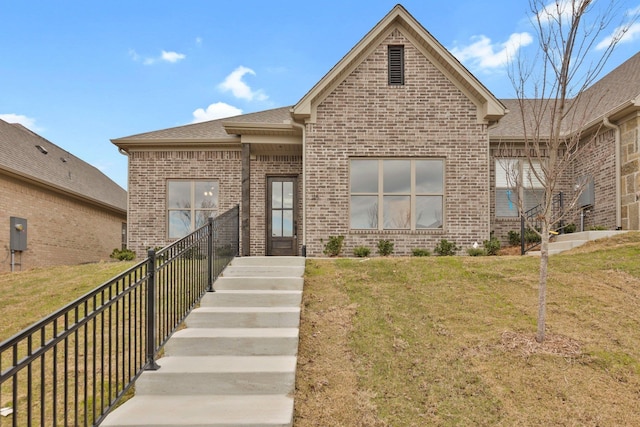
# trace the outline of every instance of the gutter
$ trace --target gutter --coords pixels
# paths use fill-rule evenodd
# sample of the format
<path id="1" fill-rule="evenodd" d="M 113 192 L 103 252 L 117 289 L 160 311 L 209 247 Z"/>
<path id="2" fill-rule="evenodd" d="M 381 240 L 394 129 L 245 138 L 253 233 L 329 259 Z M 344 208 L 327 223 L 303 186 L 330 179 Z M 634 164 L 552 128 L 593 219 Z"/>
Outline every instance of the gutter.
<path id="1" fill-rule="evenodd" d="M 616 229 L 621 229 L 621 187 L 620 183 L 621 177 L 620 140 L 621 140 L 620 133 L 621 135 L 620 127 L 610 122 L 609 118 L 605 116 L 602 123 L 606 127 L 615 131 L 615 182 L 616 204 Z"/>
<path id="2" fill-rule="evenodd" d="M 298 128 L 302 130 L 302 158 L 303 156 L 302 165 L 302 228 L 303 226 L 302 235 L 302 256 L 306 257 L 306 127 L 302 124 L 295 122 L 292 116 L 291 125 Z"/>

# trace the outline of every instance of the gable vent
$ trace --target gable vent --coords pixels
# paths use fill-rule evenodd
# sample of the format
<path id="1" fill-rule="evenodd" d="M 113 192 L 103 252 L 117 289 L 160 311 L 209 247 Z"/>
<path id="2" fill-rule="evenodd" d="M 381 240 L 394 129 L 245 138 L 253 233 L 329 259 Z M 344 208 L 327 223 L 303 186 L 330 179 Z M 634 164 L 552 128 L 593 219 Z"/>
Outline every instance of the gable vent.
<path id="1" fill-rule="evenodd" d="M 404 45 L 388 45 L 388 85 L 404 85 Z"/>
<path id="2" fill-rule="evenodd" d="M 35 145 L 35 146 L 40 152 L 44 154 L 48 154 L 48 152 L 46 148 L 41 145 Z"/>

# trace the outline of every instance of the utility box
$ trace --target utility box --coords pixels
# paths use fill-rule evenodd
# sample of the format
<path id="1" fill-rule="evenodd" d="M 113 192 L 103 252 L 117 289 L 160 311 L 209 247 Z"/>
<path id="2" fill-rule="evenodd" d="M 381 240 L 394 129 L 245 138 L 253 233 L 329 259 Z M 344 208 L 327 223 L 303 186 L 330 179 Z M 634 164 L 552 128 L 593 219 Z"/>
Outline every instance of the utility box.
<path id="1" fill-rule="evenodd" d="M 590 206 L 594 206 L 595 200 L 595 189 L 593 177 L 587 176 L 583 176 L 578 179 L 577 186 L 578 188 L 582 187 L 582 191 L 578 199 L 578 208 L 585 208 Z"/>
<path id="2" fill-rule="evenodd" d="M 14 217 L 10 217 L 10 251 L 25 251 L 27 248 L 27 220 L 22 218 Z"/>

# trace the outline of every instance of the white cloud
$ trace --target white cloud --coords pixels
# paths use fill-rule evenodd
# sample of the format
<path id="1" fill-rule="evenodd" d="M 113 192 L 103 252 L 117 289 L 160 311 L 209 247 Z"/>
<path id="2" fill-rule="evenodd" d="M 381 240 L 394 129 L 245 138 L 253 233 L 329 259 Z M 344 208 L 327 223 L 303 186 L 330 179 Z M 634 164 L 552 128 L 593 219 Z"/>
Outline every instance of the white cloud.
<path id="1" fill-rule="evenodd" d="M 175 63 L 186 58 L 186 55 L 184 54 L 179 53 L 175 52 L 168 52 L 163 50 L 161 56 L 162 60 L 172 63 Z"/>
<path id="2" fill-rule="evenodd" d="M 0 119 L 8 123 L 18 123 L 30 129 L 34 132 L 38 130 L 35 124 L 35 119 L 22 115 L 10 113 L 6 114 L 0 114 Z"/>
<path id="3" fill-rule="evenodd" d="M 187 55 L 171 51 L 166 51 L 162 50 L 160 57 L 142 57 L 133 49 L 129 49 L 129 55 L 133 61 L 137 62 L 141 61 L 145 65 L 152 65 L 158 62 L 162 61 L 171 63 L 175 63 L 182 60 L 186 58 Z"/>
<path id="4" fill-rule="evenodd" d="M 483 35 L 475 36 L 471 38 L 472 42 L 470 45 L 461 47 L 457 46 L 451 49 L 451 53 L 458 58 L 461 62 L 470 64 L 472 67 L 487 70 L 498 68 L 507 64 L 517 53 L 519 49 L 532 43 L 534 38 L 528 33 L 524 32 L 511 34 L 506 42 L 492 44 L 491 39 Z"/>
<path id="5" fill-rule="evenodd" d="M 203 41 L 204 40 L 200 37 L 196 37 L 195 42 L 195 43 L 197 46 L 201 46 Z"/>
<path id="6" fill-rule="evenodd" d="M 230 91 L 236 98 L 243 99 L 250 101 L 256 100 L 259 101 L 264 101 L 268 99 L 268 96 L 261 90 L 253 91 L 242 79 L 246 74 L 255 75 L 257 74 L 251 69 L 243 66 L 240 66 L 230 73 L 218 87 L 224 92 Z"/>
<path id="7" fill-rule="evenodd" d="M 596 45 L 596 50 L 603 50 L 607 48 L 616 40 L 618 44 L 620 44 L 634 41 L 640 37 L 640 23 L 636 22 L 629 26 L 625 25 L 617 27 L 611 34 L 606 37 Z"/>
<path id="8" fill-rule="evenodd" d="M 205 109 L 200 108 L 196 109 L 193 113 L 194 118 L 192 123 L 197 123 L 212 120 L 228 117 L 230 117 L 242 114 L 242 110 L 238 108 L 228 104 L 221 102 L 216 102 L 218 103 L 211 104 Z"/>
<path id="9" fill-rule="evenodd" d="M 554 23 L 560 20 L 564 21 L 572 17 L 573 11 L 573 2 L 576 0 L 557 0 L 549 3 L 543 9 L 538 12 L 538 19 L 543 23 L 549 24 L 553 21 Z"/>

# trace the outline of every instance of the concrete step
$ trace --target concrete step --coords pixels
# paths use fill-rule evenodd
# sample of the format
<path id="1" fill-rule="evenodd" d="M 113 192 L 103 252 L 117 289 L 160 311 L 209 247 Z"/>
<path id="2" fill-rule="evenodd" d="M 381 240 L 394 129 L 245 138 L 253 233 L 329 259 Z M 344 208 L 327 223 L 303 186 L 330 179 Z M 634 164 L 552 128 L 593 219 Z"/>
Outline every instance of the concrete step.
<path id="1" fill-rule="evenodd" d="M 590 241 L 614 236 L 618 234 L 626 233 L 628 231 L 616 230 L 593 230 L 591 231 L 587 231 L 574 233 L 562 234 L 553 237 L 553 241 L 549 243 L 549 255 L 553 255 L 561 253 L 582 245 Z M 527 252 L 527 255 L 536 256 L 540 256 L 540 250 L 539 247 L 535 250 Z"/>
<path id="2" fill-rule="evenodd" d="M 302 291 L 261 290 L 219 290 L 215 292 L 209 292 L 204 295 L 200 302 L 200 306 L 217 307 L 236 307 L 241 306 L 246 307 L 250 306 L 257 307 L 271 307 L 300 306 L 302 297 Z"/>
<path id="3" fill-rule="evenodd" d="M 186 319 L 187 328 L 298 328 L 300 320 L 300 307 L 199 307 L 191 312 Z"/>
<path id="4" fill-rule="evenodd" d="M 298 328 L 188 328 L 176 332 L 165 345 L 165 356 L 203 356 L 226 355 L 248 356 L 279 355 L 296 355 L 298 347 Z"/>
<path id="5" fill-rule="evenodd" d="M 250 278 L 244 277 L 219 277 L 214 284 L 215 291 L 224 290 L 303 290 L 304 279 L 301 277 L 270 277 L 262 278 L 254 277 Z"/>
<path id="6" fill-rule="evenodd" d="M 299 267 L 305 265 L 305 257 L 275 257 L 257 256 L 255 257 L 238 257 L 234 258 L 230 265 L 234 267 L 239 266 L 294 266 Z"/>
<path id="7" fill-rule="evenodd" d="M 304 266 L 295 266 L 287 265 L 283 266 L 261 265 L 255 265 L 239 266 L 229 265 L 222 273 L 221 277 L 259 277 L 263 278 L 268 277 L 301 277 L 304 273 Z"/>
<path id="8" fill-rule="evenodd" d="M 160 367 L 157 371 L 145 371 L 136 382 L 136 395 L 228 395 L 281 394 L 286 395 L 294 391 L 296 356 L 204 356 L 200 357 L 184 356 L 169 356 L 161 358 L 157 362 Z"/>
<path id="9" fill-rule="evenodd" d="M 291 426 L 293 422 L 293 398 L 281 395 L 250 395 L 244 396 L 224 395 L 208 396 L 188 395 L 190 396 L 137 396 L 124 404 L 107 417 L 101 426 L 106 427 L 131 427 L 135 426 L 144 427 L 209 427 L 236 426 L 269 427 L 280 427 Z"/>

